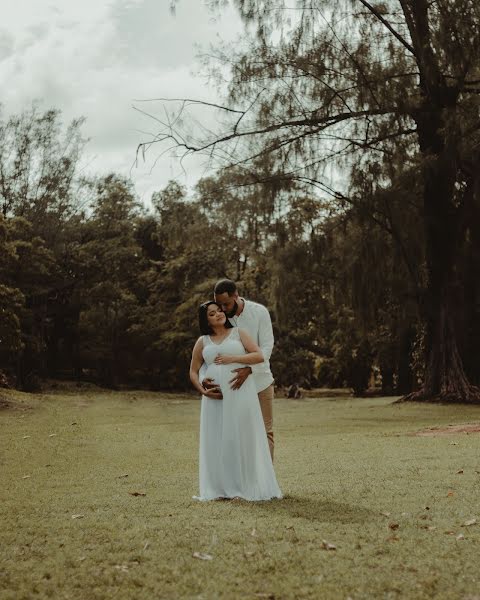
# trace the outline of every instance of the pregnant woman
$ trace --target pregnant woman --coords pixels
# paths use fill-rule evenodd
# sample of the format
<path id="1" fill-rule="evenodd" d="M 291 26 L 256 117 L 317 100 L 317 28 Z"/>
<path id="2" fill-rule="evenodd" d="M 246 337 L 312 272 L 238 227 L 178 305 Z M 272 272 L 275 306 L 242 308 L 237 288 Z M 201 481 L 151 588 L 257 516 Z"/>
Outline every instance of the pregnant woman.
<path id="1" fill-rule="evenodd" d="M 197 341 L 193 349 L 190 371 L 190 378 L 194 386 L 202 395 L 200 432 L 200 501 L 224 498 L 239 498 L 255 501 L 282 497 L 275 475 L 256 389 L 250 376 L 238 390 L 232 390 L 229 382 L 233 377 L 232 370 L 238 367 L 264 362 L 259 348 L 244 330 L 231 326 L 221 308 L 214 302 L 206 302 L 199 307 L 199 324 L 202 335 Z M 205 377 L 215 380 L 223 396 L 222 400 L 207 397 L 207 390 L 203 388 L 199 378 L 199 371 L 204 361 L 208 367 Z"/>

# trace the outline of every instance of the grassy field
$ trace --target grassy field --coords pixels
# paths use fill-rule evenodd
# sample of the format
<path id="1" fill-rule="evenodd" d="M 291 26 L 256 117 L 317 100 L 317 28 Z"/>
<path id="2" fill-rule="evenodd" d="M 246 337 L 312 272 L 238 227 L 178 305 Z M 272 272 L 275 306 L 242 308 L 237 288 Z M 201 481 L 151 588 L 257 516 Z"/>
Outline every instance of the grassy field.
<path id="1" fill-rule="evenodd" d="M 193 397 L 137 392 L 110 392 L 92 389 L 63 390 L 37 396 L 6 392 L 13 405 L 0 411 L 0 600 L 45 599 L 111 599 L 287 599 L 308 598 L 331 599 L 480 599 L 480 433 L 422 437 L 413 435 L 422 428 L 480 421 L 480 408 L 392 403 L 392 399 L 335 399 L 275 400 L 276 473 L 286 498 L 268 503 L 195 502 L 190 498 L 197 493 L 197 461 L 199 402 Z"/>

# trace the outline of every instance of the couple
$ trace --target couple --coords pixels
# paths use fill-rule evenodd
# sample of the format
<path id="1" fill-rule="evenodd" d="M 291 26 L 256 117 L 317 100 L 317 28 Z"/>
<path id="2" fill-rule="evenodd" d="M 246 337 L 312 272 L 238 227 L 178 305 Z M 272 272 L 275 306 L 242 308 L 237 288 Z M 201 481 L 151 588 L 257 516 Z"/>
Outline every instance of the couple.
<path id="1" fill-rule="evenodd" d="M 268 310 L 263 306 L 239 297 L 236 285 L 232 280 L 224 279 L 216 283 L 214 290 L 215 301 L 206 302 L 199 307 L 199 321 L 201 336 L 194 345 L 190 370 L 190 378 L 194 386 L 202 395 L 200 432 L 200 501 L 227 498 L 241 498 L 247 500 L 266 500 L 282 497 L 273 468 L 273 442 L 272 419 L 273 379 L 269 365 L 269 358 L 273 348 L 273 332 Z"/>

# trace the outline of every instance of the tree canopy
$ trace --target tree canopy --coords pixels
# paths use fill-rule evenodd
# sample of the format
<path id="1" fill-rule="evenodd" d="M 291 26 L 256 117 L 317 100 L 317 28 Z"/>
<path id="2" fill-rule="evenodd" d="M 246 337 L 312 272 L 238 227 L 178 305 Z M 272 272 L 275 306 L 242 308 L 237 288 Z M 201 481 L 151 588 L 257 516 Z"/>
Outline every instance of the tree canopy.
<path id="1" fill-rule="evenodd" d="M 465 260 L 472 248 L 469 241 L 478 216 L 478 104 L 480 64 L 480 7 L 471 0 L 392 0 L 374 4 L 363 0 L 300 0 L 293 5 L 270 0 L 235 0 L 235 4 L 245 22 L 249 34 L 242 46 L 212 50 L 209 64 L 230 69 L 228 94 L 223 104 L 207 105 L 218 113 L 219 128 L 213 133 L 191 125 L 186 115 L 198 109 L 199 102 L 184 100 L 150 144 L 166 144 L 189 153 L 208 153 L 225 172 L 240 168 L 250 183 L 288 188 L 294 182 L 313 187 L 331 206 L 341 210 L 349 206 L 372 219 L 392 237 L 412 281 L 424 327 L 425 369 L 422 388 L 413 398 L 478 402 L 480 395 L 465 375 L 459 346 L 465 336 L 465 319 L 458 317 L 458 306 L 465 306 Z M 410 248 L 408 222 L 420 221 L 422 248 Z M 259 169 L 259 163 L 270 165 L 266 174 Z"/>
<path id="2" fill-rule="evenodd" d="M 83 145 L 81 118 L 64 127 L 59 111 L 34 109 L 0 122 L 0 256 L 0 307 L 3 317 L 0 334 L 0 367 L 25 389 L 34 389 L 44 377 L 75 376 L 114 386 L 125 384 L 175 390 L 186 386 L 189 355 L 197 334 L 196 306 L 211 296 L 214 282 L 226 276 L 236 280 L 243 295 L 266 304 L 272 313 L 276 342 L 272 363 L 278 385 L 347 386 L 359 395 L 372 385 L 409 398 L 458 402 L 478 402 L 480 343 L 480 245 L 479 152 L 480 8 L 472 1 L 393 0 L 375 4 L 359 0 L 301 0 L 291 3 L 268 0 L 234 0 L 247 28 L 241 44 L 212 48 L 204 64 L 214 74 L 231 74 L 227 94 L 215 104 L 186 99 L 166 102 L 167 119 L 143 147 L 173 149 L 181 154 L 203 153 L 218 169 L 188 191 L 177 180 L 153 194 L 151 211 L 141 206 L 132 183 L 116 173 L 83 179 L 77 169 Z M 208 128 L 208 121 L 197 119 L 212 110 L 217 124 Z"/>

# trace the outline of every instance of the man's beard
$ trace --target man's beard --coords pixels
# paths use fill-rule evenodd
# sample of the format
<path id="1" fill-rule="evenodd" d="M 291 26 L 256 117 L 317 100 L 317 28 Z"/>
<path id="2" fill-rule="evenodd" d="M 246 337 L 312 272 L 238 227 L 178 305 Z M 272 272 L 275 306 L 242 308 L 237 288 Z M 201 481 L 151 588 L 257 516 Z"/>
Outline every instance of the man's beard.
<path id="1" fill-rule="evenodd" d="M 238 303 L 235 301 L 234 300 L 234 305 L 231 311 L 229 312 L 225 312 L 225 313 L 228 318 L 233 318 L 235 315 L 238 309 Z"/>

